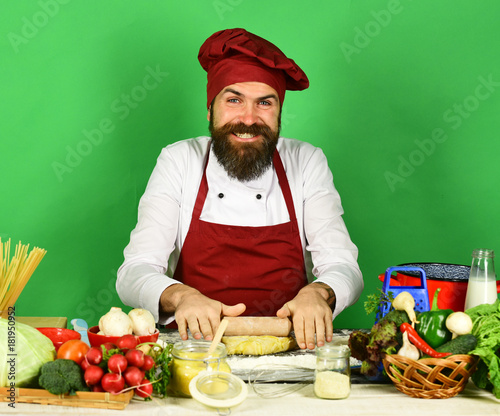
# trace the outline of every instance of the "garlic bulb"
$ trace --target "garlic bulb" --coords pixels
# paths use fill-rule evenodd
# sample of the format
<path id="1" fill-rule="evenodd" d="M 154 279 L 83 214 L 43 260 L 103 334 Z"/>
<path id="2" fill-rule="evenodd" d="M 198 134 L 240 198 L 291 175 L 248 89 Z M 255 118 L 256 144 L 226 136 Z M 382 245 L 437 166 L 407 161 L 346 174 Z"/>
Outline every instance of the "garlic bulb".
<path id="1" fill-rule="evenodd" d="M 110 311 L 101 317 L 99 321 L 99 328 L 101 332 L 105 335 L 112 336 L 122 336 L 128 334 L 132 334 L 133 330 L 132 326 L 132 322 L 128 315 L 124 312 L 118 307 L 111 307 Z"/>
<path id="2" fill-rule="evenodd" d="M 403 345 L 400 349 L 397 354 L 405 357 L 410 359 L 417 360 L 420 358 L 420 352 L 417 347 L 412 344 L 411 343 L 408 338 L 408 333 L 405 331 L 403 334 Z"/>
<path id="3" fill-rule="evenodd" d="M 128 315 L 132 323 L 133 333 L 138 336 L 147 335 L 153 334 L 156 330 L 156 325 L 155 320 L 151 312 L 145 309 L 137 308 L 130 311 Z"/>

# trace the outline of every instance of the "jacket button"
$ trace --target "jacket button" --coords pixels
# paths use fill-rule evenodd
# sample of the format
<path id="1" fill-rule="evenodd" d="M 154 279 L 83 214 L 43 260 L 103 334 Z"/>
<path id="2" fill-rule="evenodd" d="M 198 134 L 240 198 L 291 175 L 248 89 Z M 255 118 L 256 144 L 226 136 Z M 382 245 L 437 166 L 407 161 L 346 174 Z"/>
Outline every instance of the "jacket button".
<path id="1" fill-rule="evenodd" d="M 224 196 L 224 194 L 223 193 L 219 193 L 218 196 L 221 200 Z"/>
<path id="2" fill-rule="evenodd" d="M 259 201 L 262 197 L 262 195 L 261 194 L 257 194 L 256 197 Z"/>

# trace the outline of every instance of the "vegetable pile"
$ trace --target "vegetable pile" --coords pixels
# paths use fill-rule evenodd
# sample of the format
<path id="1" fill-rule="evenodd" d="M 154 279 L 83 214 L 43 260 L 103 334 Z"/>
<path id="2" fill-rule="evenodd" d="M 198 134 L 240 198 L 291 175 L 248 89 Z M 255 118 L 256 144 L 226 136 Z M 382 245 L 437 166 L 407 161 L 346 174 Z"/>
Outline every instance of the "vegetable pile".
<path id="1" fill-rule="evenodd" d="M 84 371 L 84 379 L 86 384 L 95 392 L 99 392 L 103 391 L 115 394 L 134 389 L 136 394 L 141 397 L 147 397 L 151 396 L 153 389 L 150 381 L 145 377 L 145 373 L 155 366 L 154 360 L 151 356 L 147 355 L 141 350 L 136 348 L 138 346 L 136 336 L 128 334 L 119 338 L 115 344 L 109 343 L 103 344 L 100 349 L 96 347 L 90 347 L 80 365 Z"/>
<path id="2" fill-rule="evenodd" d="M 376 377 L 383 368 L 382 361 L 385 354 L 397 354 L 415 360 L 425 357 L 443 358 L 455 354 L 468 354 L 476 347 L 477 341 L 476 337 L 471 334 L 472 326 L 472 319 L 463 312 L 454 312 L 450 310 L 439 310 L 437 306 L 437 300 L 440 288 L 435 293 L 431 310 L 421 313 L 415 313 L 415 301 L 409 292 L 401 292 L 392 300 L 392 309 L 372 327 L 369 333 L 361 330 L 353 331 L 349 340 L 352 356 L 362 362 L 360 373 L 370 377 Z M 377 309 L 374 306 L 374 294 L 365 305 L 365 309 L 370 313 Z M 380 302 L 387 302 L 388 298 L 385 294 L 380 297 Z"/>
<path id="3" fill-rule="evenodd" d="M 171 344 L 148 343 L 138 344 L 137 337 L 130 333 L 119 338 L 115 344 L 107 342 L 99 347 L 90 347 L 82 341 L 78 340 L 68 341 L 62 345 L 58 351 L 56 360 L 45 364 L 41 368 L 38 384 L 53 394 L 73 394 L 78 391 L 108 392 L 114 394 L 119 394 L 133 389 L 137 396 L 150 400 L 152 393 L 164 396 L 170 379 L 169 367 Z"/>

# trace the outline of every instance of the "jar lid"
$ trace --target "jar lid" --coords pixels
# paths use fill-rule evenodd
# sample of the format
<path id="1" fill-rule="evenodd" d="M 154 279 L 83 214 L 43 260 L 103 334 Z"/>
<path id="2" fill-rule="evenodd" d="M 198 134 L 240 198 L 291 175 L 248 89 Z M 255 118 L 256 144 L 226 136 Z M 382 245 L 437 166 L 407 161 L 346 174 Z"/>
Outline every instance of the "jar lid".
<path id="1" fill-rule="evenodd" d="M 346 345 L 337 345 L 325 344 L 325 345 L 316 349 L 316 355 L 324 357 L 325 356 L 334 358 L 349 357 L 350 355 L 350 348 Z"/>
<path id="2" fill-rule="evenodd" d="M 248 388 L 242 379 L 230 373 L 219 371 L 208 371 L 204 370 L 197 375 L 190 381 L 189 388 L 191 396 L 196 400 L 207 406 L 217 408 L 230 408 L 238 405 L 246 399 L 248 392 Z"/>

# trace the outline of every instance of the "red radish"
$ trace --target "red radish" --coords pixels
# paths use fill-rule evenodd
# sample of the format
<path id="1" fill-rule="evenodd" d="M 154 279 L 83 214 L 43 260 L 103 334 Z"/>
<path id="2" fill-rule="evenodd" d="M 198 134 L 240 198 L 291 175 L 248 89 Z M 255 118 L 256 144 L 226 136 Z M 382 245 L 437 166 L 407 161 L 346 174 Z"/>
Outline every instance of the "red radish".
<path id="1" fill-rule="evenodd" d="M 117 394 L 123 390 L 125 385 L 125 381 L 123 377 L 119 374 L 111 373 L 106 373 L 101 380 L 101 385 L 104 390 L 105 391 L 110 393 Z"/>
<path id="2" fill-rule="evenodd" d="M 85 381 L 88 386 L 93 385 L 95 385 L 99 383 L 104 374 L 104 370 L 100 367 L 96 365 L 89 365 L 89 366 L 85 371 L 84 375 L 84 379 Z"/>
<path id="3" fill-rule="evenodd" d="M 141 385 L 139 386 L 135 389 L 135 393 L 140 397 L 146 398 L 151 396 L 153 391 L 153 387 L 150 381 L 145 378 L 141 381 Z"/>
<path id="4" fill-rule="evenodd" d="M 101 345 L 101 350 L 103 346 L 105 350 L 107 352 L 109 352 L 111 350 L 119 348 L 115 345 L 116 344 L 109 342 L 107 342 Z"/>
<path id="5" fill-rule="evenodd" d="M 139 368 L 143 366 L 144 364 L 144 353 L 140 350 L 134 349 L 130 349 L 126 352 L 125 357 L 129 365 L 134 366 Z"/>
<path id="6" fill-rule="evenodd" d="M 126 359 L 123 355 L 119 354 L 114 354 L 109 358 L 108 363 L 108 369 L 112 372 L 121 374 L 127 368 L 128 364 Z"/>
<path id="7" fill-rule="evenodd" d="M 87 369 L 91 364 L 85 359 L 84 358 L 80 364 L 80 368 L 81 367 L 83 371 L 86 371 Z"/>
<path id="8" fill-rule="evenodd" d="M 96 347 L 91 347 L 86 354 L 85 359 L 87 360 L 89 364 L 96 365 L 100 364 L 103 358 L 103 354 L 101 349 Z"/>
<path id="9" fill-rule="evenodd" d="M 104 390 L 101 385 L 100 383 L 95 385 L 91 387 L 92 392 L 104 392 Z"/>
<path id="10" fill-rule="evenodd" d="M 131 334 L 127 334 L 119 338 L 116 342 L 116 346 L 122 350 L 135 349 L 138 344 L 138 340 L 135 336 Z"/>
<path id="11" fill-rule="evenodd" d="M 154 359 L 150 356 L 149 355 L 145 355 L 144 358 L 144 363 L 141 368 L 142 370 L 147 371 L 154 367 L 155 363 Z"/>
<path id="12" fill-rule="evenodd" d="M 134 366 L 131 366 L 126 369 L 123 374 L 126 384 L 130 387 L 134 387 L 139 385 L 144 378 L 145 375 L 143 371 L 142 371 L 138 368 Z"/>

